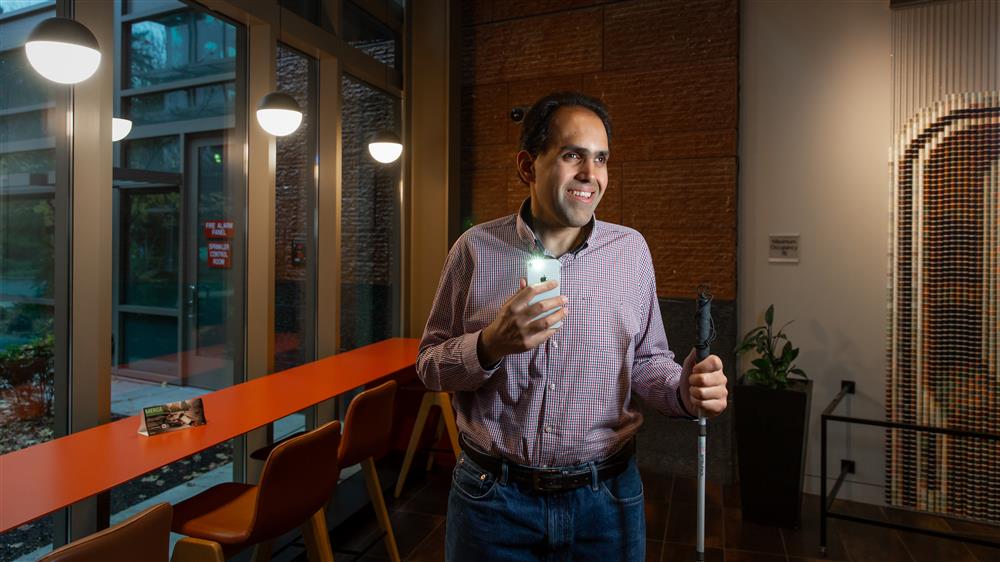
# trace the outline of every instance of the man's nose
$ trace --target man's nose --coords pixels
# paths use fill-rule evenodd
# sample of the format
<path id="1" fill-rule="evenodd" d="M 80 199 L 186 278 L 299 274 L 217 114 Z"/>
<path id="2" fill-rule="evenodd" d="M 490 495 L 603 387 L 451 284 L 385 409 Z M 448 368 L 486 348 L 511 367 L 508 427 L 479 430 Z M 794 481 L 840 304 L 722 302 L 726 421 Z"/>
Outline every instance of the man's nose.
<path id="1" fill-rule="evenodd" d="M 592 160 L 587 159 L 582 162 L 581 163 L 576 176 L 577 181 L 588 183 L 594 181 L 595 177 L 594 172 L 595 166 Z"/>

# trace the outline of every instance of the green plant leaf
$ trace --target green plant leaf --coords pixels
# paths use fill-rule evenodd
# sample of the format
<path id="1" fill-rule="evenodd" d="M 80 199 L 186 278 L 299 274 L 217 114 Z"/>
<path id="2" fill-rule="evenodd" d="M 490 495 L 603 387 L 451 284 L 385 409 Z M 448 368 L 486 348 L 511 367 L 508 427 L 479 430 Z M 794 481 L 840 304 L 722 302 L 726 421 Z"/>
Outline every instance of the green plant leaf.
<path id="1" fill-rule="evenodd" d="M 803 370 L 798 368 L 793 368 L 789 370 L 789 373 L 792 373 L 800 376 L 807 379 L 809 378 Z"/>
<path id="2" fill-rule="evenodd" d="M 771 326 L 773 322 L 774 312 L 774 304 L 770 305 L 765 314 L 765 321 L 768 326 Z"/>

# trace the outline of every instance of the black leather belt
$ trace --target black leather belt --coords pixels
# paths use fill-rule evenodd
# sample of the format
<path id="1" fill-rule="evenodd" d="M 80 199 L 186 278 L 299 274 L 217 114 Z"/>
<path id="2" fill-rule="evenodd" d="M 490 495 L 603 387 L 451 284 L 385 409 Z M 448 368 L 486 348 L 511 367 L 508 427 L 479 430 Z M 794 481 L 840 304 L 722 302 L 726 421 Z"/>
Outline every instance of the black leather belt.
<path id="1" fill-rule="evenodd" d="M 516 464 L 478 451 L 466 443 L 464 436 L 460 440 L 460 445 L 465 454 L 470 460 L 499 479 L 502 472 L 502 464 L 507 461 L 507 470 L 508 480 L 529 487 L 534 491 L 544 493 L 565 491 L 592 484 L 592 472 L 589 465 L 579 465 L 563 467 L 539 468 Z M 619 475 L 624 471 L 635 452 L 635 438 L 629 440 L 623 448 L 606 459 L 596 464 L 598 480 L 604 480 Z"/>

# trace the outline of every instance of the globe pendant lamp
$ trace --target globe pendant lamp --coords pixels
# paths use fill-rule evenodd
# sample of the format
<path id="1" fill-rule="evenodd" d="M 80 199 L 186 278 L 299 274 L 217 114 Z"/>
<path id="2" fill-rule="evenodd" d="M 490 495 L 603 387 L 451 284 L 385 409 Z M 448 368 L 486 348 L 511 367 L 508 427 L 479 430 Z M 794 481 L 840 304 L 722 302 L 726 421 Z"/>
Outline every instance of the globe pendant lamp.
<path id="1" fill-rule="evenodd" d="M 63 84 L 76 84 L 92 76 L 100 64 L 101 56 L 97 40 L 88 28 L 76 21 L 68 18 L 54 17 L 42 21 L 31 31 L 25 43 L 25 50 L 28 61 L 38 73 L 49 80 Z"/>
<path id="2" fill-rule="evenodd" d="M 113 118 L 112 129 L 112 141 L 117 142 L 127 137 L 131 130 L 133 124 L 131 120 L 120 118 Z"/>
<path id="3" fill-rule="evenodd" d="M 400 156 L 403 148 L 399 137 L 392 131 L 383 130 L 375 134 L 369 143 L 368 147 L 370 155 L 379 162 L 385 164 L 391 163 L 397 160 Z"/>
<path id="4" fill-rule="evenodd" d="M 303 116 L 302 112 L 298 104 L 292 96 L 281 92 L 271 92 L 263 97 L 260 102 L 256 113 L 258 122 L 263 129 L 274 136 L 286 136 L 295 132 L 301 123 Z"/>

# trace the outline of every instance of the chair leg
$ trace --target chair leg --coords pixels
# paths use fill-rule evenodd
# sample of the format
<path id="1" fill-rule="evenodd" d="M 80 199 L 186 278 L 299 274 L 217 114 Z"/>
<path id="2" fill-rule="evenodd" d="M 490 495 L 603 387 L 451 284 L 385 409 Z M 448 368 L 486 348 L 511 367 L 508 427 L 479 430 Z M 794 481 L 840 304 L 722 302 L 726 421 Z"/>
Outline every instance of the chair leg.
<path id="1" fill-rule="evenodd" d="M 178 541 L 175 546 L 170 562 L 225 562 L 225 557 L 221 545 L 217 542 L 189 537 L 185 537 Z"/>
<path id="2" fill-rule="evenodd" d="M 456 460 L 461 457 L 461 451 L 459 443 L 459 436 L 454 411 L 451 404 L 450 394 L 441 392 L 439 399 L 439 404 L 442 411 L 442 415 L 447 429 Z"/>
<path id="3" fill-rule="evenodd" d="M 434 443 L 436 444 L 440 439 L 445 429 L 445 423 L 443 417 L 444 413 L 442 410 L 441 414 L 443 415 L 439 418 L 435 435 Z M 434 451 L 429 451 L 428 458 L 425 471 L 429 471 L 432 469 L 434 461 Z"/>
<path id="4" fill-rule="evenodd" d="M 252 562 L 267 562 L 271 560 L 271 556 L 273 541 L 267 541 L 255 545 L 253 552 Z"/>
<path id="5" fill-rule="evenodd" d="M 414 426 L 394 492 L 394 497 L 398 498 L 401 494 L 402 489 L 416 450 L 433 399 L 433 393 L 428 392 L 423 395 Z"/>
<path id="6" fill-rule="evenodd" d="M 361 462 L 368 491 L 379 523 L 385 533 L 384 542 L 392 562 L 400 562 L 401 559 L 398 550 L 391 523 L 391 520 L 384 499 L 380 483 L 373 458 L 369 458 Z"/>
<path id="7" fill-rule="evenodd" d="M 325 512 L 324 508 L 320 508 L 317 512 L 313 514 L 301 528 L 304 542 L 306 546 L 308 560 L 311 562 L 333 562 L 334 559 L 327 529 Z"/>

